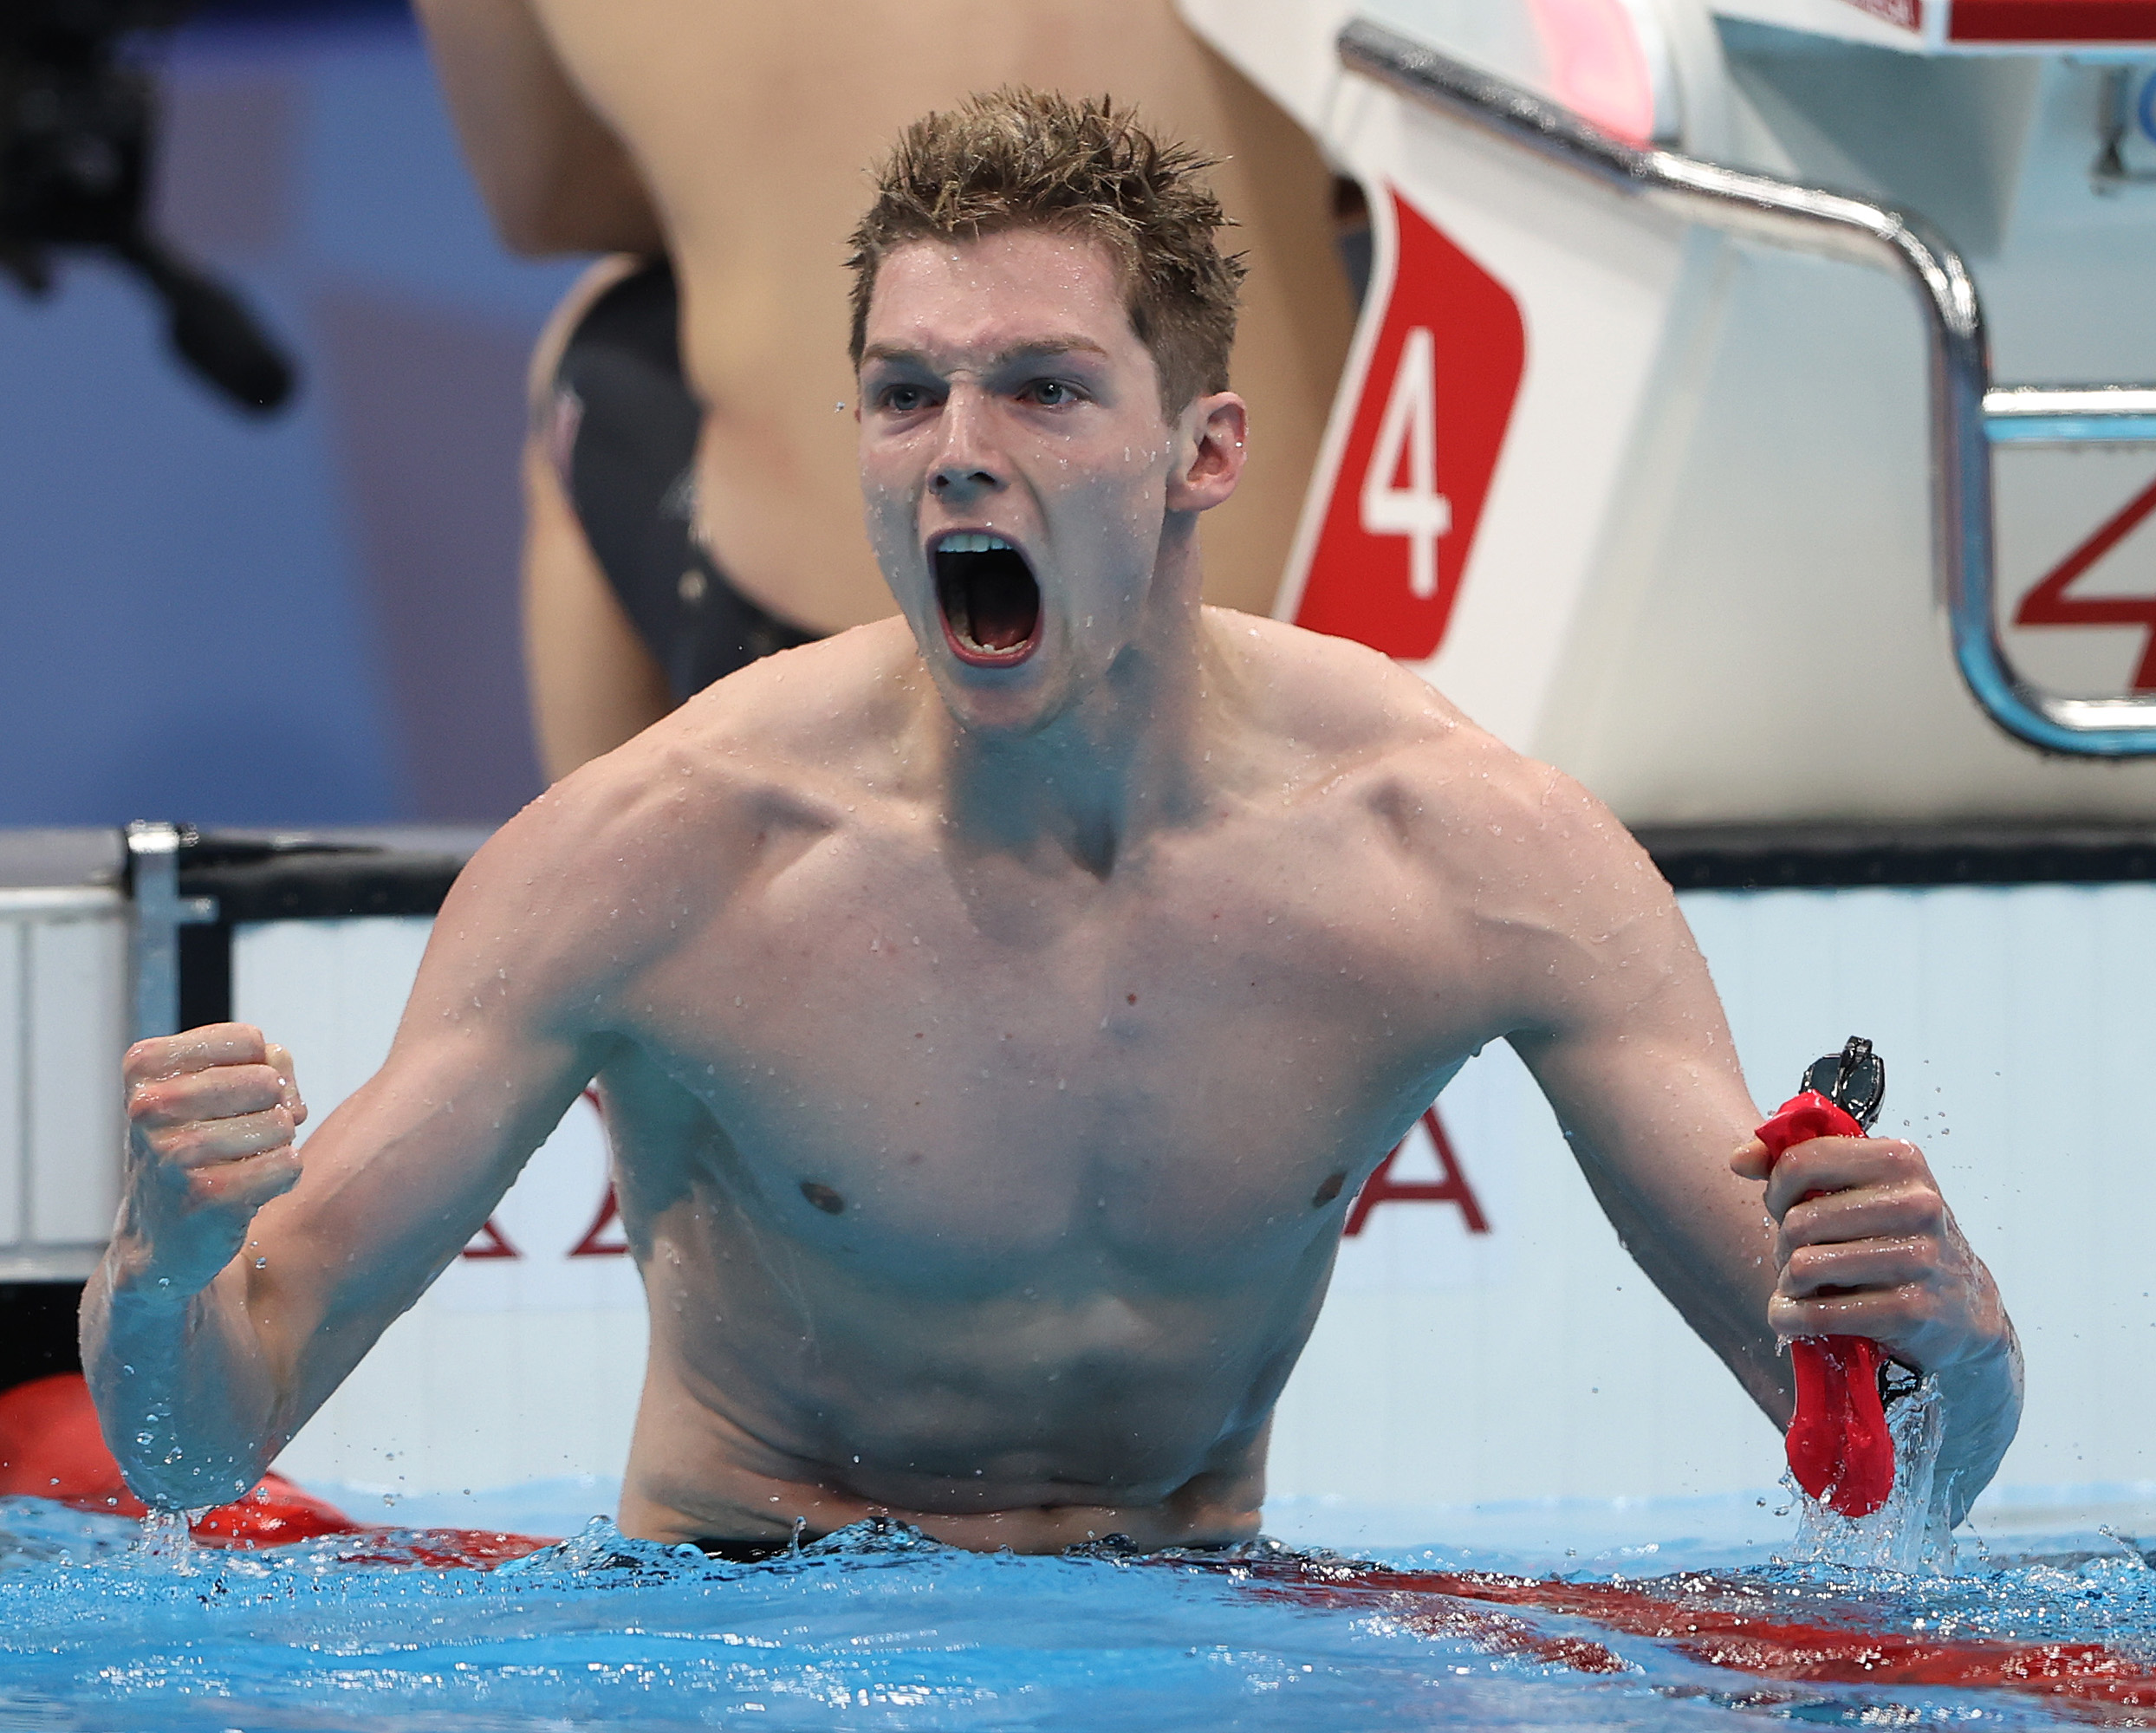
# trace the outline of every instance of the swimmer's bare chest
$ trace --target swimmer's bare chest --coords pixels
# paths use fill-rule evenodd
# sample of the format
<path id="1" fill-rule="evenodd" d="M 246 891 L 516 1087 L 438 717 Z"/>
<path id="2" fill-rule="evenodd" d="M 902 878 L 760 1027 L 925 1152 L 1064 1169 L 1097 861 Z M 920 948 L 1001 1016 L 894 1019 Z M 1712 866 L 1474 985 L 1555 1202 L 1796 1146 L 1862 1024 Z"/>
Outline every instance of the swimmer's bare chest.
<path id="1" fill-rule="evenodd" d="M 637 977 L 631 1050 L 606 1074 L 624 1210 L 653 1301 L 655 1361 L 731 1428 L 724 1449 L 779 1480 L 824 1477 L 839 1464 L 854 1492 L 912 1510 L 977 1494 L 1004 1504 L 1162 1496 L 1255 1438 L 1315 1315 L 1342 1216 L 1364 1177 L 1469 1049 L 1493 1032 L 1468 951 L 1467 912 L 1445 906 L 1390 846 L 1322 810 L 1173 836 L 1102 876 L 956 860 L 913 828 L 839 828 L 809 846 Z"/>
<path id="2" fill-rule="evenodd" d="M 826 839 L 641 977 L 633 1065 L 617 1068 L 620 1114 L 652 1107 L 678 1140 L 679 1096 L 692 1097 L 710 1126 L 674 1182 L 724 1190 L 735 1207 L 893 1288 L 959 1291 L 1068 1256 L 1152 1272 L 1162 1260 L 1242 1259 L 1272 1240 L 1300 1243 L 1327 1181 L 1358 1179 L 1464 1052 L 1491 1033 L 1465 931 L 1468 912 L 1432 905 L 1429 883 L 1366 837 L 1322 839 L 1315 817 L 1262 847 L 1236 827 L 1166 845 L 1101 877 L 958 863 L 906 836 L 842 834 Z M 673 1167 L 672 1152 L 637 1140 L 655 1169 Z"/>

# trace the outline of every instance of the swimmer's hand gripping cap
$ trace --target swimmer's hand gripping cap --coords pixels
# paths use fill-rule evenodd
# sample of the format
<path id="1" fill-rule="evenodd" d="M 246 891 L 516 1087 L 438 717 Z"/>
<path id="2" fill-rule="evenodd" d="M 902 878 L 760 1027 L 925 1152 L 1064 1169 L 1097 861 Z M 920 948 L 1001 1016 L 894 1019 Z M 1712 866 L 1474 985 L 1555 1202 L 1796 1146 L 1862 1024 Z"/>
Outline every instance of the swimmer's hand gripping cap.
<path id="1" fill-rule="evenodd" d="M 1790 1470 L 1807 1495 L 1850 1518 L 1867 1516 L 1883 1506 L 1893 1486 L 1895 1457 L 1878 1384 L 1885 1351 L 1869 1337 L 1830 1336 L 1797 1339 L 1789 1344 L 1796 1390 L 1796 1409 L 1785 1442 Z M 1866 1136 L 1883 1102 L 1886 1068 L 1869 1042 L 1853 1035 L 1840 1054 L 1825 1055 L 1807 1069 L 1801 1091 L 1757 1131 L 1772 1162 L 1795 1145 L 1822 1137 Z"/>

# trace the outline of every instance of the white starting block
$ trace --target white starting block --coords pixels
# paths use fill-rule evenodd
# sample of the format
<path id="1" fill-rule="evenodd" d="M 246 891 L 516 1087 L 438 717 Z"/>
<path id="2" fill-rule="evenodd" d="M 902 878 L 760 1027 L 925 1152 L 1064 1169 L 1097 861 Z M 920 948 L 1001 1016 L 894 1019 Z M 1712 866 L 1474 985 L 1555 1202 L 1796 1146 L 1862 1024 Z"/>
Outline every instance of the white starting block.
<path id="1" fill-rule="evenodd" d="M 2120 756 L 2156 750 L 2156 390 L 2058 388 L 2156 379 L 2156 338 L 2141 310 L 2156 269 L 2156 116 L 2141 124 L 2156 74 L 2156 10 L 2146 4 L 2050 5 L 2068 44 L 2004 41 L 2005 18 L 2044 8 L 1776 0 L 1184 0 L 1192 26 L 1299 120 L 1368 198 L 1377 260 L 1371 290 L 1279 613 L 1387 650 L 1510 742 L 1577 774 L 1631 822 L 2139 819 L 2156 795 L 2156 769 L 2049 759 L 2031 750 Z"/>

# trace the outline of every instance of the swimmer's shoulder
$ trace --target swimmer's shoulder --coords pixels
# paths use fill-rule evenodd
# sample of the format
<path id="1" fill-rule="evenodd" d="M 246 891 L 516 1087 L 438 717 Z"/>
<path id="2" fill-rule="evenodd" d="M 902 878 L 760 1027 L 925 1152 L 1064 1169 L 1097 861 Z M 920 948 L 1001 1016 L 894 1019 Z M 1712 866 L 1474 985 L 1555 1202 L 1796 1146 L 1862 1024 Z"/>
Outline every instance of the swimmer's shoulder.
<path id="1" fill-rule="evenodd" d="M 1213 610 L 1229 640 L 1245 646 L 1253 689 L 1265 692 L 1265 722 L 1283 738 L 1308 747 L 1312 762 L 1302 780 L 1329 779 L 1328 786 L 1374 813 L 1404 847 L 1419 858 L 1482 874 L 1491 855 L 1504 858 L 1508 879 L 1557 887 L 1584 872 L 1630 879 L 1641 868 L 1653 874 L 1646 855 L 1602 802 L 1567 774 L 1515 750 L 1473 721 L 1435 688 L 1379 652 L 1347 639 L 1313 633 L 1286 624 Z"/>
<path id="2" fill-rule="evenodd" d="M 926 678 L 904 619 L 894 615 L 763 658 L 709 686 L 639 737 L 714 769 L 729 769 L 745 786 L 771 780 L 793 788 L 840 785 L 877 772 L 877 756 L 894 751 Z"/>
<path id="3" fill-rule="evenodd" d="M 740 848 L 782 847 L 823 833 L 860 805 L 860 789 L 890 783 L 919 668 L 904 622 L 894 617 L 764 658 L 705 689 L 624 745 L 571 773 L 542 797 L 575 815 L 555 828 L 594 839 L 582 848 L 607 859 L 607 850 L 657 871 L 678 872 L 677 852 L 719 866 L 734 865 Z"/>
<path id="4" fill-rule="evenodd" d="M 435 930 L 445 976 L 513 979 L 576 1019 L 607 1016 L 622 985 L 646 964 L 669 956 L 821 839 L 868 815 L 847 779 L 865 754 L 893 756 L 893 743 L 871 738 L 877 726 L 892 732 L 890 682 L 902 670 L 872 626 L 776 656 L 716 685 L 628 743 L 562 777 L 504 825 L 471 860 L 446 899 Z"/>
<path id="5" fill-rule="evenodd" d="M 1315 633 L 1287 623 L 1209 607 L 1205 615 L 1254 730 L 1284 760 L 1299 766 L 1290 780 L 1337 786 L 1341 776 L 1446 776 L 1455 769 L 1480 774 L 1509 770 L 1515 754 L 1476 724 L 1434 688 L 1383 654 L 1350 639 Z"/>
<path id="6" fill-rule="evenodd" d="M 1204 612 L 1215 646 L 1237 675 L 1258 727 L 1348 756 L 1407 739 L 1447 738 L 1473 725 L 1432 686 L 1402 670 L 1392 659 L 1350 639 L 1314 633 L 1291 624 L 1211 606 Z"/>

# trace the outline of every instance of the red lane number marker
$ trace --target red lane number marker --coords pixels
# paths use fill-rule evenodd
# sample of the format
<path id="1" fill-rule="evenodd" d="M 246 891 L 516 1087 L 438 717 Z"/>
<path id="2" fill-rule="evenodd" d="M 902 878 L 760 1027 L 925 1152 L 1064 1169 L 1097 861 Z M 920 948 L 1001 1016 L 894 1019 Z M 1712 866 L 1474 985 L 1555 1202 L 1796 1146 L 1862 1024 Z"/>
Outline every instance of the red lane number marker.
<path id="1" fill-rule="evenodd" d="M 1379 333 L 1359 381 L 1353 419 L 1333 477 L 1295 622 L 1305 628 L 1354 639 L 1402 660 L 1422 661 L 1434 654 L 1445 638 L 1525 366 L 1525 330 L 1517 304 L 1505 288 L 1396 193 L 1386 189 L 1394 217 L 1399 255 Z"/>

